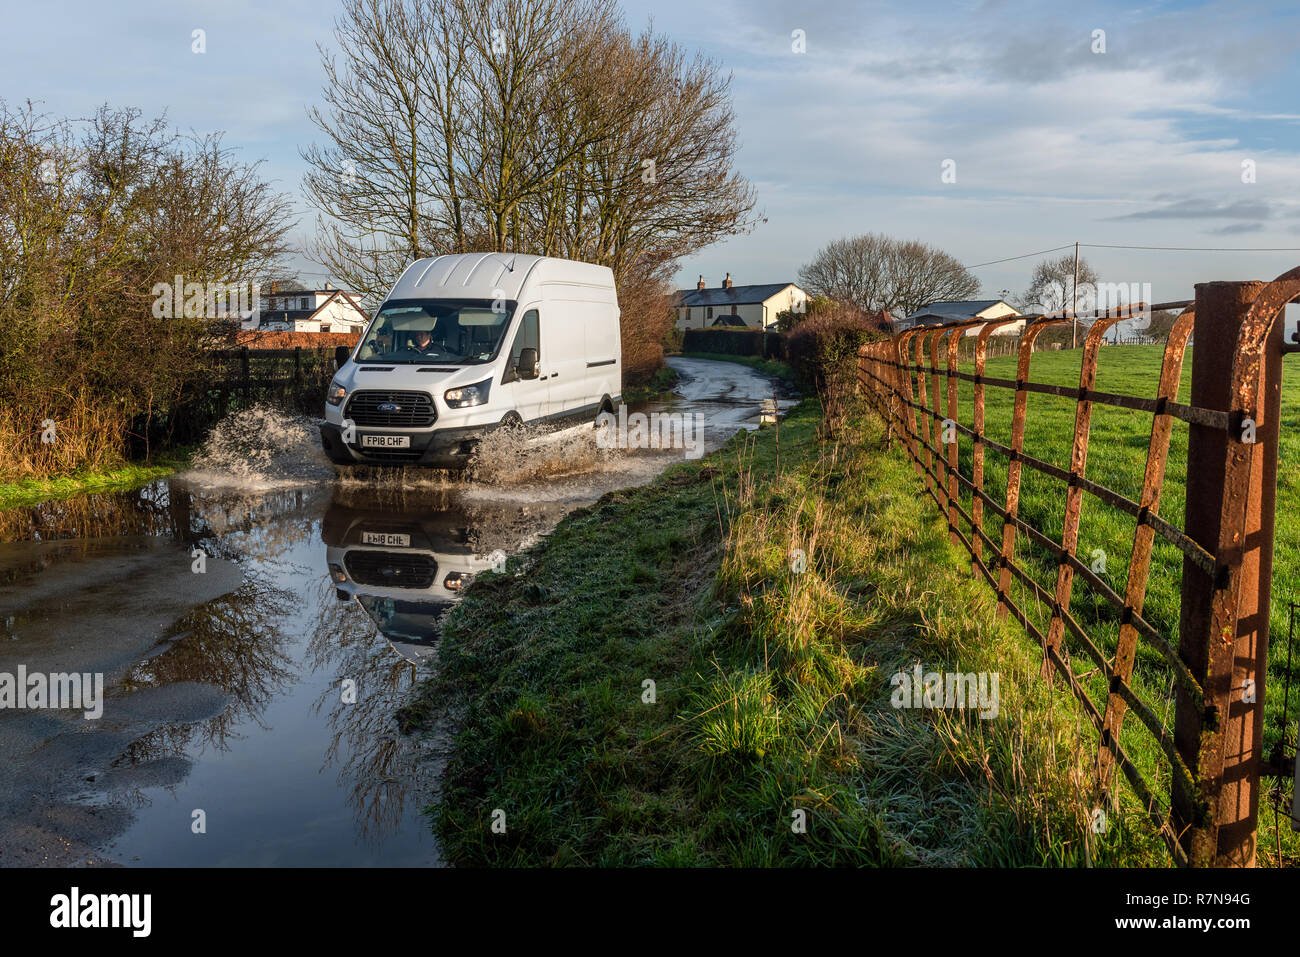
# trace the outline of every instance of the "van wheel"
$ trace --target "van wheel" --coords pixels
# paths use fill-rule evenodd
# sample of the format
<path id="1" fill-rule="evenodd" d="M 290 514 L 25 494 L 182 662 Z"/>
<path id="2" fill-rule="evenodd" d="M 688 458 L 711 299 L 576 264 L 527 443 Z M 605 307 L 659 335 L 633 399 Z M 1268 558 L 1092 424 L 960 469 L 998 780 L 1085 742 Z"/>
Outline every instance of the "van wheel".
<path id="1" fill-rule="evenodd" d="M 613 415 L 616 414 L 611 401 L 607 395 L 603 399 L 599 407 L 593 422 L 593 428 L 600 428 L 600 416 L 606 413 Z"/>
<path id="2" fill-rule="evenodd" d="M 512 411 L 506 414 L 501 421 L 500 427 L 508 429 L 517 429 L 522 427 L 523 423 L 522 419 L 516 412 Z"/>

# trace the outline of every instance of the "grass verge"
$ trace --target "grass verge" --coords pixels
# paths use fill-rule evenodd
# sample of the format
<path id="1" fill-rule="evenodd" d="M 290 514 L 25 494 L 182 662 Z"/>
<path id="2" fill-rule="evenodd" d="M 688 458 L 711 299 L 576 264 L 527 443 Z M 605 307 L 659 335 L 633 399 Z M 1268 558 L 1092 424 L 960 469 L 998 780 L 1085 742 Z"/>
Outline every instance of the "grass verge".
<path id="1" fill-rule="evenodd" d="M 1032 865 L 1166 862 L 1140 811 L 1123 804 L 1096 836 L 1087 790 L 1092 754 L 1080 720 L 1038 678 L 1039 655 L 1022 634 L 996 621 L 990 594 L 973 581 L 898 448 L 882 448 L 874 419 L 858 419 L 844 442 L 820 436 L 820 409 L 811 400 L 794 409 L 778 428 L 740 436 L 709 458 L 673 468 L 648 487 L 622 490 L 565 519 L 545 543 L 476 581 L 446 621 L 438 674 L 423 684 L 402 717 L 417 727 L 442 713 L 461 726 L 433 814 L 446 857 L 461 865 Z M 920 664 L 925 672 L 998 675 L 997 713 L 981 719 L 973 708 L 895 708 L 892 676 Z M 795 548 L 807 559 L 802 573 L 791 570 Z"/>
<path id="2" fill-rule="evenodd" d="M 629 385 L 624 387 L 622 396 L 624 403 L 632 403 L 650 400 L 672 390 L 677 384 L 679 377 L 677 372 L 669 366 L 665 365 L 657 369 L 649 382 L 642 385 Z"/>
<path id="3" fill-rule="evenodd" d="M 181 448 L 157 454 L 144 463 L 130 463 L 107 472 L 86 471 L 49 479 L 26 479 L 7 484 L 0 484 L 0 509 L 27 507 L 49 500 L 63 499 L 83 494 L 130 489 L 184 468 L 193 449 Z"/>

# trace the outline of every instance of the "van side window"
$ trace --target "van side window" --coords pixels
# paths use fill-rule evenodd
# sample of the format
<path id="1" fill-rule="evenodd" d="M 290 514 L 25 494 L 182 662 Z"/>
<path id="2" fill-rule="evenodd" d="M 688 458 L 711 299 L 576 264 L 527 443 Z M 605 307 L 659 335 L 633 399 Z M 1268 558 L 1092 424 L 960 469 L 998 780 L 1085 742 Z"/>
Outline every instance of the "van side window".
<path id="1" fill-rule="evenodd" d="M 521 353 L 524 348 L 532 348 L 536 350 L 540 361 L 539 317 L 536 309 L 525 312 L 511 349 L 509 368 L 513 368 L 517 365 Z"/>

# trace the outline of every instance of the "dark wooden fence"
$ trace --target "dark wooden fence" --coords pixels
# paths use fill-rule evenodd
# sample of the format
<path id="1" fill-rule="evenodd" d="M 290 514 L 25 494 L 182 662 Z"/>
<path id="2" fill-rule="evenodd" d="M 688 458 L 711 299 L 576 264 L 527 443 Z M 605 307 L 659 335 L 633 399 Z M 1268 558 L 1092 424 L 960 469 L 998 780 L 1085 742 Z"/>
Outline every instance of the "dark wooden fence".
<path id="1" fill-rule="evenodd" d="M 325 392 L 336 368 L 334 348 L 249 349 L 245 348 L 210 351 L 207 376 L 186 388 L 186 398 L 172 408 L 135 423 L 133 433 L 139 445 L 188 444 L 200 442 L 222 418 L 232 412 L 261 403 L 289 412 L 316 415 L 322 415 Z"/>
<path id="2" fill-rule="evenodd" d="M 218 351 L 211 354 L 215 376 L 208 389 L 228 405 L 232 402 L 247 404 L 261 401 L 270 402 L 294 411 L 319 414 L 326 389 L 335 370 L 335 348 L 307 349 L 296 347 L 291 349 L 253 350 L 246 348 Z"/>
<path id="3" fill-rule="evenodd" d="M 1099 796 L 1109 795 L 1115 768 L 1122 772 L 1180 864 L 1196 866 L 1248 866 L 1254 864 L 1261 777 L 1294 774 L 1294 762 L 1265 758 L 1263 740 L 1282 354 L 1300 348 L 1282 345 L 1283 307 L 1300 295 L 1300 268 L 1269 282 L 1198 283 L 1195 300 L 1151 307 L 1181 311 L 1168 337 L 1156 393 L 1144 396 L 1103 393 L 1094 388 L 1104 333 L 1137 310 L 1097 316 L 1085 339 L 1078 388 L 1031 381 L 1034 340 L 1045 328 L 1072 321 L 1063 315 L 1030 316 L 1019 343 L 1016 379 L 989 378 L 985 366 L 990 335 L 1012 319 L 968 322 L 906 331 L 860 348 L 859 385 L 909 455 L 929 494 L 947 518 L 951 538 L 970 554 L 973 574 L 996 591 L 1000 616 L 1012 615 L 1042 647 L 1044 678 L 1059 676 L 1097 734 L 1096 786 Z M 1099 404 L 1151 415 L 1145 473 L 1138 501 L 1086 478 L 1092 408 Z M 1127 579 L 1122 596 L 1077 555 L 1081 504 L 1085 494 L 1131 517 L 1135 525 Z M 1030 392 L 1074 399 L 1076 412 L 1069 469 L 1059 467 L 1024 452 L 1027 401 Z M 1157 536 L 1182 553 L 1181 606 L 1176 645 L 1143 615 L 1153 542 Z M 1027 468 L 1065 485 L 1064 529 L 1058 539 L 1023 520 L 1019 513 L 1022 472 Z M 1188 428 L 1186 504 L 1182 529 L 1158 513 L 1172 428 L 1177 420 Z M 1121 730 L 1129 713 L 1156 744 L 1167 765 L 1169 794 L 1162 797 L 1121 746 Z M 1172 728 L 1161 715 L 1169 701 L 1144 696 L 1130 683 L 1139 644 L 1157 652 L 1172 681 L 1175 704 Z M 1076 576 L 1120 620 L 1117 640 L 1107 643 L 1070 601 Z M 998 443 L 985 433 L 985 392 L 992 388 L 1014 392 L 1010 444 Z M 1054 584 L 1047 588 L 1032 575 L 1034 564 L 1016 553 L 1020 536 L 1055 566 Z M 997 499 L 985 489 L 985 456 L 990 452 L 1006 460 L 1006 493 Z M 1176 402 L 1186 347 L 1193 332 L 1199 347 L 1193 351 L 1190 405 Z M 959 369 L 959 343 L 976 328 L 973 369 Z M 959 403 L 959 382 L 970 382 L 974 401 Z M 959 467 L 959 443 L 968 439 L 968 468 Z M 1029 614 L 1035 604 L 1048 622 L 1043 628 Z M 959 422 L 962 405 L 973 412 L 970 425 Z M 986 531 L 986 511 L 1002 533 Z"/>

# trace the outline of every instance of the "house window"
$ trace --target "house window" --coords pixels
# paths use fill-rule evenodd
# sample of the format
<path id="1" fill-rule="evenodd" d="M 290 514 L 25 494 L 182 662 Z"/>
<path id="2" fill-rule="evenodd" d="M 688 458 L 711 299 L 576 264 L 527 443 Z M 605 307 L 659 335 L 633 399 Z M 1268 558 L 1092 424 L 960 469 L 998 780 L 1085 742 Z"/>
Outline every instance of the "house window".
<path id="1" fill-rule="evenodd" d="M 305 296 L 301 300 L 301 304 L 300 308 L 306 311 L 309 307 L 308 304 L 308 300 Z"/>
<path id="2" fill-rule="evenodd" d="M 713 307 L 709 306 L 711 307 L 707 307 L 707 314 L 706 319 L 714 319 L 714 312 Z"/>
<path id="3" fill-rule="evenodd" d="M 738 307 L 737 304 L 733 303 L 731 306 L 731 315 L 736 316 Z"/>
<path id="4" fill-rule="evenodd" d="M 326 323 L 322 323 L 320 326 L 320 333 L 329 333 L 333 330 L 330 325 Z"/>

